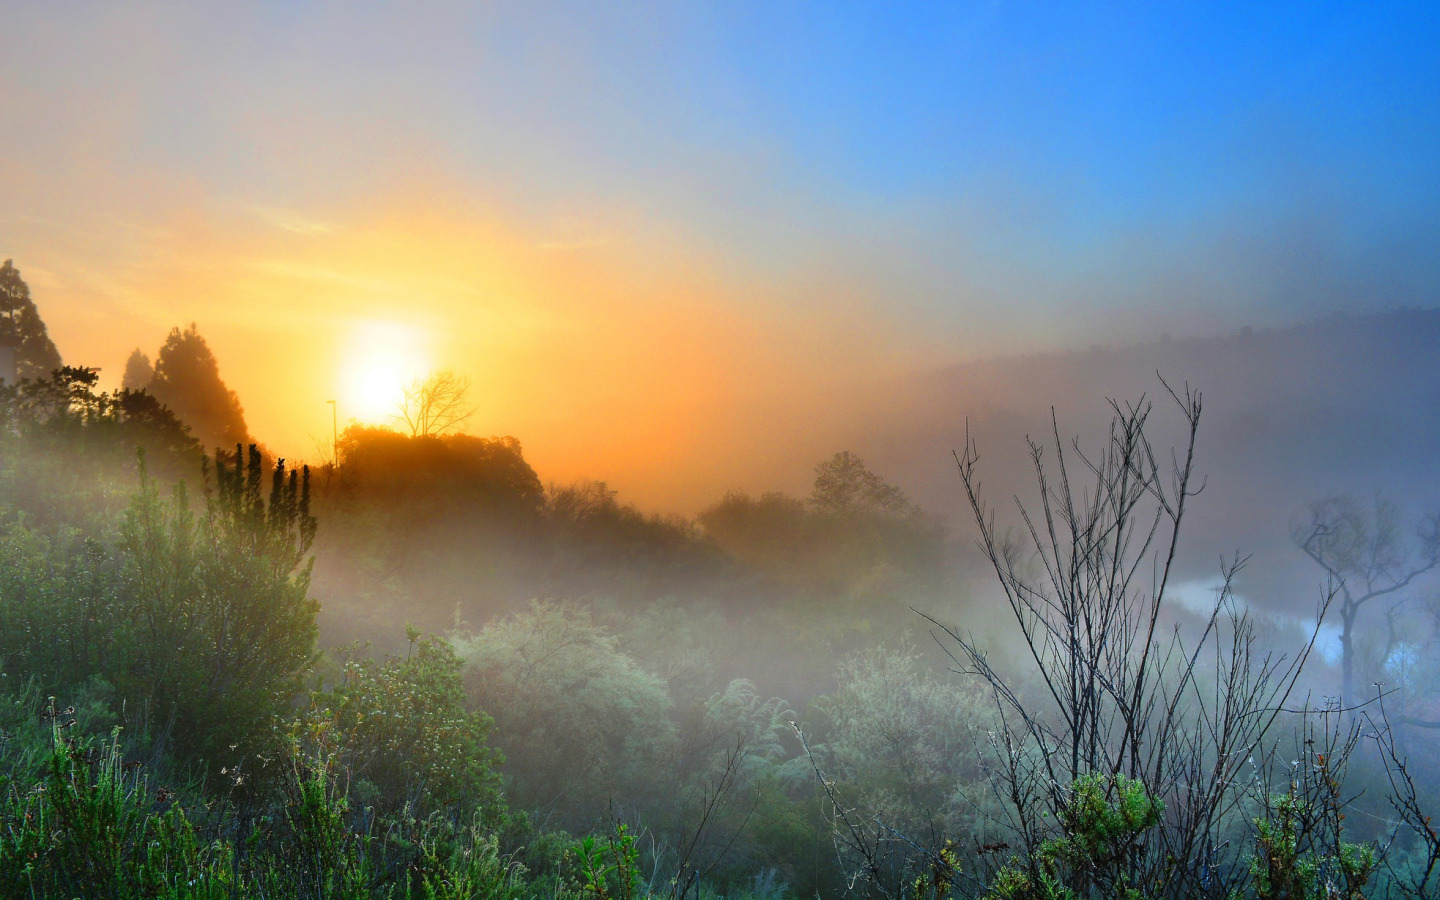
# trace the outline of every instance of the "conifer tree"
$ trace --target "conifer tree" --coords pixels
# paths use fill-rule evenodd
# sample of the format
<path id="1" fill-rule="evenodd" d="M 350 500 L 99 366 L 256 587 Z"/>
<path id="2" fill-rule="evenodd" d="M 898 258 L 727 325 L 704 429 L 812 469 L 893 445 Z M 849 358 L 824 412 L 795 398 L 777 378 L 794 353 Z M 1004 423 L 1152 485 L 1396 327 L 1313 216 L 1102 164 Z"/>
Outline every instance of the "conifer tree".
<path id="1" fill-rule="evenodd" d="M 243 411 L 235 393 L 227 388 L 219 375 L 218 362 L 194 323 L 184 330 L 173 328 L 157 355 L 149 392 L 175 412 L 206 449 L 229 448 L 249 442 Z"/>
<path id="2" fill-rule="evenodd" d="M 148 389 L 154 377 L 154 367 L 149 357 L 137 347 L 128 358 L 126 364 L 122 378 L 122 387 L 129 390 L 135 391 Z"/>
<path id="3" fill-rule="evenodd" d="M 16 377 L 23 379 L 43 378 L 61 366 L 61 358 L 31 298 L 29 289 L 11 260 L 7 259 L 0 267 L 0 347 L 12 347 L 15 353 Z"/>

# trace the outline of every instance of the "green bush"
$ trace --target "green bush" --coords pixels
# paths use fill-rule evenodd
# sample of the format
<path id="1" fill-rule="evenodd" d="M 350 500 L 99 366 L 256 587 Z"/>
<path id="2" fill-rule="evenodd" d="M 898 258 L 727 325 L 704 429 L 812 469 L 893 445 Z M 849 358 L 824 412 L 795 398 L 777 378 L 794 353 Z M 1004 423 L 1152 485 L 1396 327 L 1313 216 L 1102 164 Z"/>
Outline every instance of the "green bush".
<path id="1" fill-rule="evenodd" d="M 345 651 L 342 679 L 330 689 L 313 693 L 305 719 L 312 729 L 327 729 L 338 760 L 355 793 L 381 815 L 394 815 L 402 810 L 441 809 L 459 815 L 481 807 L 494 827 L 503 820 L 504 805 L 495 768 L 504 758 L 485 744 L 492 722 L 487 714 L 468 710 L 462 677 L 463 665 L 447 642 L 433 637 L 422 638 L 415 630 L 409 630 L 410 648 L 404 657 L 391 656 L 378 660 L 361 657 L 359 647 Z"/>
<path id="2" fill-rule="evenodd" d="M 1074 780 L 1059 816 L 1060 835 L 1043 842 L 1032 859 L 1010 864 L 1000 871 L 984 896 L 988 900 L 1077 900 L 1090 897 L 1141 900 L 1149 896 L 1142 885 L 1136 885 L 1131 864 L 1139 856 L 1145 833 L 1160 823 L 1164 805 L 1148 793 L 1143 782 L 1121 775 L 1109 776 L 1092 774 Z"/>

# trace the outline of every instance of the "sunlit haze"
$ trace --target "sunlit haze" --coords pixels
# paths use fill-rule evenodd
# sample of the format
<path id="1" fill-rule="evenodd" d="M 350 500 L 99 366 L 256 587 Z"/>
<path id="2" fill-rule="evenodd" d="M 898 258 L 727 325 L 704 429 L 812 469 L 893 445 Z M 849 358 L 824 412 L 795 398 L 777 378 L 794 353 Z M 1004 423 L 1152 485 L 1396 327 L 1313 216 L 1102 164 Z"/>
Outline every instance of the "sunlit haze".
<path id="1" fill-rule="evenodd" d="M 934 900 L 1440 899 L 1440 284 L 1440 2 L 843 2 L 731 0 L 88 2 L 11 0 L 0 24 L 0 897 L 504 897 L 513 900 L 790 900 L 878 897 Z"/>

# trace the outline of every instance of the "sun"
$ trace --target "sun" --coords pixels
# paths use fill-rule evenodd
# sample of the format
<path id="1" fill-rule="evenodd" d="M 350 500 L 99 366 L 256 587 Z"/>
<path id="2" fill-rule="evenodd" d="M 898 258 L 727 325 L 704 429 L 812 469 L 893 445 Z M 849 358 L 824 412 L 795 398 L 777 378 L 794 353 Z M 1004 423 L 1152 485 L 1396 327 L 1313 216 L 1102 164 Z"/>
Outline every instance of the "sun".
<path id="1" fill-rule="evenodd" d="M 342 356 L 340 403 L 339 416 L 345 420 L 355 419 L 367 424 L 379 425 L 388 424 L 396 412 L 406 385 L 423 376 L 430 369 L 424 331 L 404 323 L 371 320 L 356 323 L 352 328 Z"/>

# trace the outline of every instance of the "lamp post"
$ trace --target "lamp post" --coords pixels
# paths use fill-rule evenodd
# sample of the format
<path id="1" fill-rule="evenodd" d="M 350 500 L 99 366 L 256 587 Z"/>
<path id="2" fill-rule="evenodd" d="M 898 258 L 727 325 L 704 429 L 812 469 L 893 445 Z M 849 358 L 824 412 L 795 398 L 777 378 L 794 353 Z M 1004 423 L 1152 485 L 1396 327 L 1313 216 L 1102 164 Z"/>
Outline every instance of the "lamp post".
<path id="1" fill-rule="evenodd" d="M 325 401 L 332 406 L 332 467 L 338 464 L 338 420 L 337 403 L 335 399 Z"/>

